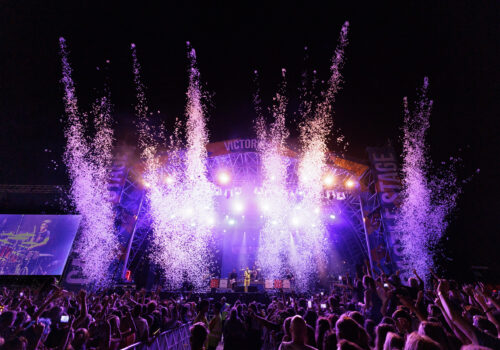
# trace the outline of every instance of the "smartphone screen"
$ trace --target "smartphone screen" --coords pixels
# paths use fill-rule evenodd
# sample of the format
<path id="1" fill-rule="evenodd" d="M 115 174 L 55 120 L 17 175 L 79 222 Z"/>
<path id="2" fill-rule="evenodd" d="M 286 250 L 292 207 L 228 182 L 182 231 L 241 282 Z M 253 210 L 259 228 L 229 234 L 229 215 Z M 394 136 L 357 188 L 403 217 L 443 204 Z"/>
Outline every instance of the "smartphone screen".
<path id="1" fill-rule="evenodd" d="M 320 305 L 321 309 L 326 309 L 327 305 L 324 303 L 323 303 Z"/>
<path id="2" fill-rule="evenodd" d="M 388 283 L 384 283 L 383 287 L 384 286 L 386 288 L 390 287 L 389 286 Z"/>
<path id="3" fill-rule="evenodd" d="M 308 308 L 312 308 L 312 302 L 310 299 L 308 302 Z"/>
<path id="4" fill-rule="evenodd" d="M 68 323 L 69 321 L 69 316 L 67 315 L 62 315 L 60 319 L 60 322 L 63 323 Z"/>

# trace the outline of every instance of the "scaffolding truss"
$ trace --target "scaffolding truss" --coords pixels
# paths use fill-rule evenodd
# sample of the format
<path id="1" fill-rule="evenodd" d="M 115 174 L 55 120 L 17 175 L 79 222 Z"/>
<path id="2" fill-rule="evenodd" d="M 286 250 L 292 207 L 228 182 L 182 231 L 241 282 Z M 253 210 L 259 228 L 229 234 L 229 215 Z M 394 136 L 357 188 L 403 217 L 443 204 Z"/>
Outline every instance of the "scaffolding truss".
<path id="1" fill-rule="evenodd" d="M 129 168 L 116 210 L 117 216 L 117 231 L 121 241 L 126 248 L 123 263 L 118 271 L 116 276 L 123 279 L 126 270 L 135 270 L 141 259 L 147 252 L 152 238 L 151 219 L 144 187 L 141 182 L 140 174 Z M 356 190 L 348 191 L 340 201 L 343 215 L 347 218 L 351 227 L 351 233 L 342 235 L 341 239 L 344 247 L 348 253 L 350 265 L 354 266 L 361 263 L 370 258 L 363 208 L 368 207 L 378 208 L 374 203 L 378 200 L 373 187 L 373 180 L 369 169 L 361 178 L 356 177 L 358 181 L 363 181 L 369 183 L 365 191 Z M 261 181 L 261 170 L 260 155 L 256 152 L 241 152 L 208 157 L 207 162 L 208 179 L 214 183 L 217 178 L 217 173 L 222 169 L 231 173 L 233 186 L 243 186 L 249 184 L 259 186 Z M 297 172 L 298 160 L 294 158 L 288 158 L 288 183 L 290 187 L 297 187 Z M 329 171 L 342 183 L 355 176 L 345 169 L 331 165 Z M 325 205 L 331 205 L 327 201 L 339 201 L 325 193 Z M 168 164 L 164 170 L 168 171 Z"/>

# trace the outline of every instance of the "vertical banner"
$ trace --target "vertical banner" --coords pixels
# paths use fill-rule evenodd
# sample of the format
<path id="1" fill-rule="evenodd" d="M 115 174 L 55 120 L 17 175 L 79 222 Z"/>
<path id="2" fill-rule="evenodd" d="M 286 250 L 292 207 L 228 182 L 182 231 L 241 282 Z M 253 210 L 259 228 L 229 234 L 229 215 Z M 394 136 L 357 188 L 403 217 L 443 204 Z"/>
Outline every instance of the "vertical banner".
<path id="1" fill-rule="evenodd" d="M 395 228 L 395 223 L 400 203 L 400 192 L 402 188 L 398 170 L 397 158 L 393 148 L 389 146 L 378 148 L 367 148 L 368 153 L 375 182 L 375 189 L 379 200 L 380 208 L 380 219 L 392 262 L 392 266 L 395 270 L 402 269 L 401 244 L 398 234 Z"/>

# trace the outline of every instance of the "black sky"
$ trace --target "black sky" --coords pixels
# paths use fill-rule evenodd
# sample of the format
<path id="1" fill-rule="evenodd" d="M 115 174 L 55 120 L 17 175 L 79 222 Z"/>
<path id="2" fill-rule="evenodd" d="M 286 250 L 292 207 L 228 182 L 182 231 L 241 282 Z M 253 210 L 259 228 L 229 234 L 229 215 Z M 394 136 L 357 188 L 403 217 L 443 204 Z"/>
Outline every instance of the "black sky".
<path id="1" fill-rule="evenodd" d="M 499 190 L 498 153 L 499 112 L 500 5 L 498 1 L 440 1 L 358 2 L 268 1 L 266 5 L 255 2 L 235 2 L 216 6 L 207 1 L 200 5 L 192 1 L 176 1 L 162 6 L 144 2 L 72 1 L 2 1 L 0 5 L 0 111 L 2 126 L 0 134 L 1 183 L 39 184 L 58 184 L 67 182 L 64 172 L 50 170 L 51 160 L 59 161 L 64 144 L 60 119 L 63 111 L 58 39 L 61 35 L 67 39 L 81 106 L 89 106 L 102 84 L 102 74 L 95 69 L 107 59 L 111 61 L 112 94 L 121 135 L 131 131 L 130 117 L 134 102 L 129 45 L 136 42 L 151 106 L 162 111 L 162 117 L 171 119 L 183 113 L 187 83 L 185 43 L 188 39 L 197 50 L 202 77 L 213 97 L 209 126 L 212 140 L 252 135 L 253 95 L 252 71 L 259 69 L 265 98 L 269 99 L 279 81 L 281 68 L 288 69 L 290 95 L 294 96 L 304 64 L 304 47 L 308 46 L 309 68 L 316 68 L 324 78 L 343 22 L 350 20 L 349 44 L 344 72 L 345 84 L 337 99 L 335 120 L 351 145 L 347 155 L 364 159 L 366 147 L 383 145 L 389 138 L 398 148 L 402 114 L 402 96 L 412 97 L 426 75 L 430 78 L 430 94 L 435 101 L 429 137 L 432 159 L 437 162 L 460 153 L 464 159 L 463 177 L 472 174 L 478 167 L 482 171 L 465 189 L 447 242 L 458 267 L 476 264 L 498 264 L 499 226 L 497 220 Z"/>

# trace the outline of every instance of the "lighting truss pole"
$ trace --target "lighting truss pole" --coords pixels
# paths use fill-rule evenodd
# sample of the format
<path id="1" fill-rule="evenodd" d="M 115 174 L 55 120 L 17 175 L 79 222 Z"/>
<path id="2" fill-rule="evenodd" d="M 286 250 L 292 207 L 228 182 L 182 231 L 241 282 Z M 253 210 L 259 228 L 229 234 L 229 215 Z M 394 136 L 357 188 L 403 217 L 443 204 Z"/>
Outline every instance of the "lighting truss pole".
<path id="1" fill-rule="evenodd" d="M 371 275 L 374 276 L 373 266 L 373 262 L 372 258 L 371 249 L 369 241 L 368 233 L 366 225 L 366 219 L 364 215 L 363 204 L 361 193 L 358 197 L 360 208 L 360 214 L 362 219 L 366 242 L 367 251 L 369 260 Z"/>
<path id="2" fill-rule="evenodd" d="M 140 201 L 137 213 L 135 217 L 136 217 L 131 234 L 128 240 L 122 270 L 120 276 L 120 277 L 123 281 L 125 278 L 128 267 L 128 263 L 130 255 L 131 248 L 134 240 L 138 221 L 138 215 L 141 211 L 144 201 L 145 194 L 143 191 Z"/>

